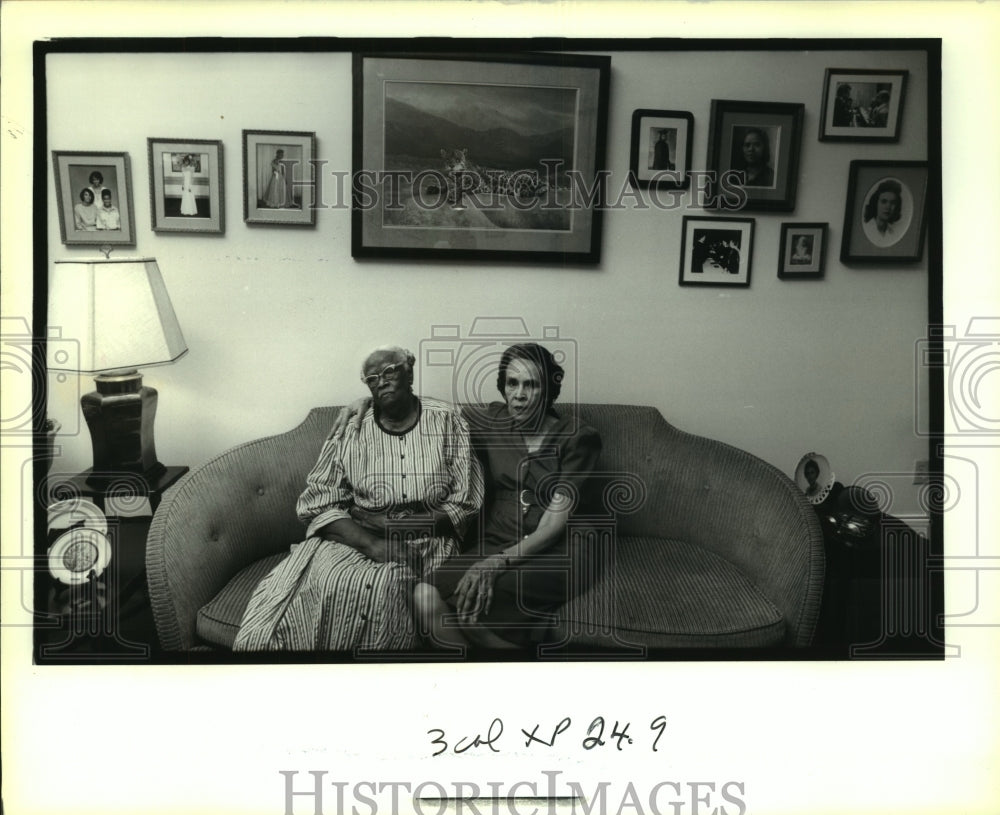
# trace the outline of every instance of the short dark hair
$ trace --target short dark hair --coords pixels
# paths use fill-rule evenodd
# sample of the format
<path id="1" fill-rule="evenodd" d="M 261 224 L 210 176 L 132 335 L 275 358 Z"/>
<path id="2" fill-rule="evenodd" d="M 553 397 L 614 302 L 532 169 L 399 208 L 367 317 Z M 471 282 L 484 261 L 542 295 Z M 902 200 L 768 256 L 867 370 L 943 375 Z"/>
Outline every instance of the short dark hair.
<path id="1" fill-rule="evenodd" d="M 499 365 L 497 381 L 497 388 L 501 395 L 505 397 L 506 373 L 512 360 L 519 359 L 533 363 L 538 369 L 542 380 L 543 394 L 546 409 L 550 408 L 561 392 L 561 385 L 565 372 L 563 368 L 556 362 L 552 353 L 542 346 L 535 343 L 523 343 L 509 346 L 504 352 Z"/>
<path id="2" fill-rule="evenodd" d="M 79 194 L 80 201 L 84 201 L 84 196 L 89 195 L 91 202 L 94 202 L 95 198 L 92 190 L 88 187 L 84 187 Z"/>
<path id="3" fill-rule="evenodd" d="M 895 194 L 900 205 L 892 222 L 898 221 L 902 213 L 902 188 L 900 183 L 892 179 L 885 179 L 880 183 L 875 191 L 869 198 L 865 205 L 863 215 L 863 221 L 867 222 L 871 220 L 875 217 L 879 198 L 884 192 L 891 192 Z"/>
<path id="4" fill-rule="evenodd" d="M 747 137 L 752 134 L 756 134 L 761 141 L 764 147 L 764 153 L 763 160 L 765 164 L 771 162 L 771 152 L 769 136 L 762 128 L 754 126 L 747 128 L 740 143 L 741 151 Z"/>
<path id="5" fill-rule="evenodd" d="M 89 178 L 89 182 L 94 184 L 95 180 L 99 184 L 103 184 L 103 176 L 101 172 L 95 170 L 90 173 Z"/>

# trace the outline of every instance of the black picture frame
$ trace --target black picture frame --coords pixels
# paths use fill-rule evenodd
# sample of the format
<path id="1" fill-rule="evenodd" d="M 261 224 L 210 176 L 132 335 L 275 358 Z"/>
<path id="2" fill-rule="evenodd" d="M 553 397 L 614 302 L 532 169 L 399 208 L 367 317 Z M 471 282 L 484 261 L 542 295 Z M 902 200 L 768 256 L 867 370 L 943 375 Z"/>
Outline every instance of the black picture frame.
<path id="1" fill-rule="evenodd" d="M 61 239 L 64 245 L 136 246 L 134 209 L 129 155 L 125 152 L 59 151 L 52 151 L 56 198 Z M 109 192 L 115 219 L 98 218 L 97 209 L 101 207 L 105 192 Z M 90 189 L 93 208 L 83 200 L 84 189 Z M 95 176 L 100 176 L 97 188 L 91 186 L 90 179 Z M 78 211 L 77 206 L 83 206 L 86 211 Z"/>
<path id="2" fill-rule="evenodd" d="M 225 204 L 222 141 L 216 140 L 151 137 L 147 139 L 151 228 L 158 233 L 224 234 L 225 230 Z M 185 175 L 191 179 L 191 190 L 185 190 Z"/>
<path id="3" fill-rule="evenodd" d="M 245 223 L 287 226 L 315 226 L 316 220 L 317 181 L 316 174 L 316 132 L 269 130 L 242 130 L 243 186 L 243 214 Z"/>
<path id="4" fill-rule="evenodd" d="M 927 228 L 927 209 L 930 179 L 929 164 L 925 161 L 902 161 L 855 160 L 850 163 L 848 187 L 840 256 L 843 263 L 858 263 L 867 262 L 879 264 L 908 263 L 919 261 L 922 256 Z M 880 218 L 877 197 L 887 193 L 897 198 L 897 213 L 895 221 Z M 882 220 L 888 221 L 884 231 L 879 225 Z"/>
<path id="5" fill-rule="evenodd" d="M 828 223 L 784 222 L 781 226 L 781 232 L 777 275 L 779 279 L 787 280 L 810 279 L 820 279 L 824 277 L 827 243 Z"/>
<path id="6" fill-rule="evenodd" d="M 687 111 L 649 109 L 637 109 L 633 112 L 631 125 L 630 172 L 637 185 L 642 188 L 667 189 L 685 189 L 689 187 L 694 123 L 694 116 Z M 664 145 L 663 149 L 658 148 L 660 143 Z"/>
<path id="7" fill-rule="evenodd" d="M 899 141 L 908 70 L 860 69 L 828 68 L 825 72 L 822 96 L 819 136 L 819 141 L 842 142 L 895 142 Z"/>
<path id="8" fill-rule="evenodd" d="M 752 266 L 753 239 L 755 223 L 754 218 L 743 218 L 696 216 L 684 216 L 682 224 L 681 257 L 679 275 L 679 286 L 692 286 L 749 287 Z"/>
<path id="9" fill-rule="evenodd" d="M 579 195 L 581 186 L 592 192 L 603 173 L 606 140 L 610 57 L 567 54 L 423 54 L 355 53 L 354 58 L 352 256 L 356 258 L 456 259 L 575 263 L 596 263 L 600 260 L 602 216 L 599 196 Z M 526 121 L 522 113 L 529 104 L 535 115 Z M 456 104 L 467 96 L 468 105 Z"/>
<path id="10" fill-rule="evenodd" d="M 748 211 L 791 211 L 795 208 L 804 111 L 804 104 L 713 99 L 711 103 L 707 168 L 709 172 L 705 208 L 712 209 Z M 760 171 L 751 176 L 751 166 L 747 165 L 739 145 L 749 141 L 758 143 L 760 155 Z"/>

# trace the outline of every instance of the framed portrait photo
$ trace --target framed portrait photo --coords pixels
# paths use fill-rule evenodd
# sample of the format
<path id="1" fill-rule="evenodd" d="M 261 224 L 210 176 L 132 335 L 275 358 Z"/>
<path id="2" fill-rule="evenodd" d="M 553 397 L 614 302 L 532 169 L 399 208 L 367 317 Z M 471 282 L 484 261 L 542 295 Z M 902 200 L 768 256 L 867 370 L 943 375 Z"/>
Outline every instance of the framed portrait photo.
<path id="1" fill-rule="evenodd" d="M 927 162 L 855 160 L 851 162 L 841 252 L 841 262 L 914 262 L 922 257 L 926 230 L 929 171 Z"/>
<path id="2" fill-rule="evenodd" d="M 826 69 L 823 90 L 819 137 L 820 141 L 870 141 L 894 142 L 899 140 L 907 71 L 838 69 Z"/>
<path id="3" fill-rule="evenodd" d="M 601 212 L 593 192 L 604 162 L 610 57 L 511 53 L 495 55 L 422 55 L 354 54 L 354 108 L 352 256 L 360 257 L 491 259 L 595 263 L 600 260 Z"/>
<path id="4" fill-rule="evenodd" d="M 163 233 L 225 233 L 222 159 L 223 150 L 221 141 L 188 139 L 148 138 L 148 150 L 150 189 L 150 210 L 153 231 Z"/>
<path id="5" fill-rule="evenodd" d="M 682 227 L 681 261 L 679 285 L 750 287 L 750 280 L 754 218 L 717 218 L 702 216 L 684 216 Z"/>
<path id="6" fill-rule="evenodd" d="M 663 110 L 638 109 L 633 112 L 632 121 L 630 163 L 631 174 L 641 188 L 679 189 L 687 188 L 690 183 L 691 151 L 694 119 L 690 112 Z"/>
<path id="7" fill-rule="evenodd" d="M 781 224 L 781 231 L 778 270 L 777 274 L 780 279 L 794 280 L 799 279 L 818 279 L 824 276 L 827 233 L 828 223 L 789 223 Z"/>
<path id="8" fill-rule="evenodd" d="M 779 103 L 746 101 L 712 100 L 711 107 L 708 156 L 709 184 L 705 207 L 715 209 L 754 211 L 791 211 L 795 207 L 804 105 L 797 103 Z"/>
<path id="9" fill-rule="evenodd" d="M 242 130 L 244 220 L 248 224 L 262 224 L 300 226 L 314 226 L 316 221 L 316 141 L 315 132 L 255 130 Z"/>
<path id="10" fill-rule="evenodd" d="M 125 152 L 88 152 L 52 151 L 57 205 L 61 238 L 64 245 L 106 245 L 135 246 L 135 228 L 129 157 Z"/>

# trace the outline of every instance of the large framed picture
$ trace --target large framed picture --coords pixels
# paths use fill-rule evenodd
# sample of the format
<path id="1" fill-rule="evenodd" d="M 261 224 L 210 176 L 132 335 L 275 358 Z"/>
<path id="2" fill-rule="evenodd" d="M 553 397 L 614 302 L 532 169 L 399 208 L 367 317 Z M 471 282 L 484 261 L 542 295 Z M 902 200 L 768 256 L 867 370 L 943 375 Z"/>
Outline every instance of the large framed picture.
<path id="1" fill-rule="evenodd" d="M 753 218 L 720 218 L 701 216 L 685 216 L 683 220 L 680 275 L 679 283 L 683 286 L 697 285 L 708 286 L 749 287 L 750 281 L 753 236 L 755 223 Z"/>
<path id="2" fill-rule="evenodd" d="M 352 249 L 353 257 L 492 259 L 593 263 L 600 259 L 600 202 L 594 192 L 604 164 L 610 57 L 560 54 L 432 55 L 355 54 L 354 65 L 354 111 Z"/>
<path id="3" fill-rule="evenodd" d="M 242 130 L 244 222 L 250 224 L 314 226 L 316 217 L 316 137 L 314 132 L 257 130 Z"/>
<path id="4" fill-rule="evenodd" d="M 899 140 L 905 88 L 908 72 L 904 70 L 863 70 L 830 68 L 825 71 L 819 137 L 820 141 L 868 141 L 895 142 Z"/>
<path id="5" fill-rule="evenodd" d="M 709 184 L 706 208 L 751 211 L 791 211 L 795 207 L 804 105 L 797 103 L 782 103 L 720 100 L 716 99 L 711 102 L 708 155 Z"/>
<path id="6" fill-rule="evenodd" d="M 691 152 L 694 119 L 690 112 L 684 111 L 638 109 L 633 112 L 632 121 L 630 163 L 631 172 L 638 185 L 645 188 L 672 189 L 688 188 L 690 182 Z"/>
<path id="7" fill-rule="evenodd" d="M 841 262 L 912 262 L 921 259 L 926 229 L 929 171 L 927 161 L 893 161 L 853 160 L 851 164 L 841 250 Z"/>
<path id="8" fill-rule="evenodd" d="M 826 241 L 828 223 L 782 223 L 781 231 L 778 270 L 777 274 L 778 278 L 787 280 L 804 279 L 818 279 L 823 277 L 825 266 Z"/>
<path id="9" fill-rule="evenodd" d="M 136 245 L 129 155 L 123 152 L 90 152 L 52 151 L 57 205 L 61 238 L 64 245 L 132 246 Z"/>
<path id="10" fill-rule="evenodd" d="M 221 141 L 193 139 L 148 138 L 151 222 L 153 231 L 163 233 L 225 233 L 222 159 L 223 150 Z"/>

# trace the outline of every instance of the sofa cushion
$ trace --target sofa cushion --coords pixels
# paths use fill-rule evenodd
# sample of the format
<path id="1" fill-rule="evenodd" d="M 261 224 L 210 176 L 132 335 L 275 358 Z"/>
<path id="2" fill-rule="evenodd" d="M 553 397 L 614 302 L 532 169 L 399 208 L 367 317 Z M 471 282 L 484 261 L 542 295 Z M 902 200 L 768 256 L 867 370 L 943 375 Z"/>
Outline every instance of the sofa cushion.
<path id="1" fill-rule="evenodd" d="M 218 594 L 198 611 L 196 625 L 196 632 L 201 639 L 215 645 L 231 649 L 241 621 L 251 596 L 258 583 L 280 562 L 288 555 L 286 551 L 257 560 L 237 573 Z"/>
<path id="2" fill-rule="evenodd" d="M 595 583 L 560 610 L 560 628 L 552 639 L 589 647 L 612 648 L 632 644 L 653 648 L 762 647 L 782 645 L 785 635 L 785 622 L 775 605 L 730 563 L 715 554 L 681 541 L 643 537 L 620 537 Z"/>

